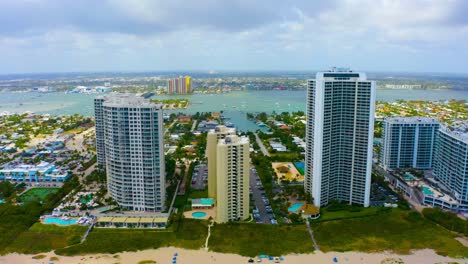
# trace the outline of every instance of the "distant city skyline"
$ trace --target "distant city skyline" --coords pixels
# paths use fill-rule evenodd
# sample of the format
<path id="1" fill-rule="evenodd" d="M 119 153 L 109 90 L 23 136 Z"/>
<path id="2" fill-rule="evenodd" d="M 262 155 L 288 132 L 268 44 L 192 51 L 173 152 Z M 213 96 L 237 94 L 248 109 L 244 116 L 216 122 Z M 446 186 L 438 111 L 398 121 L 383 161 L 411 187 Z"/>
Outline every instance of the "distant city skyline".
<path id="1" fill-rule="evenodd" d="M 0 52 L 2 59 L 0 74 L 61 72 L 178 71 L 226 71 L 325 70 L 329 66 L 345 66 L 361 71 L 422 72 L 467 73 L 468 45 L 468 3 L 462 0 L 446 1 L 387 1 L 383 0 L 333 1 L 236 1 L 154 1 L 147 0 L 133 1 L 128 0 L 100 1 L 19 0 L 0 2 L 0 23 L 7 26 L 0 28 Z M 173 14 L 179 14 L 178 19 L 173 19 Z"/>

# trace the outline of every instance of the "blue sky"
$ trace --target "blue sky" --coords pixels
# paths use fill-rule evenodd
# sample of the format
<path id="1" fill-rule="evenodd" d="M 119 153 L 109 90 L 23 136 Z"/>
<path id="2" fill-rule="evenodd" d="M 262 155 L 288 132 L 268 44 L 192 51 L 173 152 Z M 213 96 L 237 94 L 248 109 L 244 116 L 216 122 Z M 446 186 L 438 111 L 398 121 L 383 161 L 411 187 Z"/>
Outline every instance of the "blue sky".
<path id="1" fill-rule="evenodd" d="M 453 72 L 468 74 L 468 0 L 331 0 L 327 1 L 309 0 L 288 1 L 284 0 L 58 0 L 1 0 L 0 8 L 0 73 L 95 71 L 222 70 L 319 70 L 334 66 L 346 66 L 357 70 L 380 71 Z"/>

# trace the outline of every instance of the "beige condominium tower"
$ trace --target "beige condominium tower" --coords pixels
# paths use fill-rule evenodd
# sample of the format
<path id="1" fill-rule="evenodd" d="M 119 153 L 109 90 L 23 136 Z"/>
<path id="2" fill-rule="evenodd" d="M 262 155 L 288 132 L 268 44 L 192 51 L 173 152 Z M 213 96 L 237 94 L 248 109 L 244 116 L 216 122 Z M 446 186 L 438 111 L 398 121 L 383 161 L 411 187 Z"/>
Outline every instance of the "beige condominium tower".
<path id="1" fill-rule="evenodd" d="M 236 133 L 234 128 L 229 128 L 220 125 L 213 129 L 208 132 L 207 141 L 207 148 L 208 170 L 208 196 L 211 198 L 216 198 L 216 184 L 217 172 L 216 163 L 217 163 L 216 159 L 217 145 L 219 140 L 224 138 L 228 135 L 235 135 Z"/>
<path id="2" fill-rule="evenodd" d="M 225 138 L 218 141 L 217 148 L 216 166 L 217 178 L 216 185 L 217 183 L 217 216 L 216 221 L 220 223 L 243 220 L 249 218 L 249 139 L 246 137 L 240 137 L 236 135 L 227 135 Z"/>

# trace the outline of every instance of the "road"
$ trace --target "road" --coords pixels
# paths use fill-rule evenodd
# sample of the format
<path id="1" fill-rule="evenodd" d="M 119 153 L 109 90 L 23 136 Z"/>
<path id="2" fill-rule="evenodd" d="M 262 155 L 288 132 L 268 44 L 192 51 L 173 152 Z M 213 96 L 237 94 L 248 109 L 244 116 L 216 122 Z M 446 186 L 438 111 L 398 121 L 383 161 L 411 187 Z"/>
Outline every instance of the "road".
<path id="1" fill-rule="evenodd" d="M 197 124 L 197 120 L 195 120 L 194 119 L 193 124 L 191 128 L 191 132 L 194 132 L 195 129 Z"/>
<path id="2" fill-rule="evenodd" d="M 263 154 L 264 155 L 269 157 L 270 155 L 268 151 L 264 145 L 260 138 L 259 138 L 257 133 L 255 133 L 256 141 L 260 148 Z"/>
<path id="3" fill-rule="evenodd" d="M 260 216 L 261 223 L 270 224 L 271 224 L 270 220 L 271 219 L 269 218 L 274 216 L 274 214 L 268 214 L 266 211 L 266 206 L 262 199 L 262 192 L 265 192 L 263 191 L 258 189 L 259 186 L 263 186 L 258 175 L 255 169 L 253 167 L 250 171 L 250 187 L 252 191 L 252 195 L 254 200 L 254 204 L 256 208 L 258 208 Z M 258 183 L 261 185 L 257 186 L 257 184 Z"/>

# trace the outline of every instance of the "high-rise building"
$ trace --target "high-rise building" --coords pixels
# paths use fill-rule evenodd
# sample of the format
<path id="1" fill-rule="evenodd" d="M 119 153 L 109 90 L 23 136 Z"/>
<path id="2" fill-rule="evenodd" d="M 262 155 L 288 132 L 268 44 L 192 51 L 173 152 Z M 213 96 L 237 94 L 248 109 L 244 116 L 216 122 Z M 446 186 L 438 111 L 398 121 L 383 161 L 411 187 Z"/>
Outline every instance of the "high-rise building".
<path id="1" fill-rule="evenodd" d="M 468 121 L 459 126 L 450 127 L 444 126 L 440 127 L 437 139 L 433 169 L 433 174 L 436 180 L 440 182 L 442 190 L 449 193 L 458 203 L 458 210 L 468 211 L 468 128 Z"/>
<path id="2" fill-rule="evenodd" d="M 211 198 L 216 198 L 217 192 L 216 190 L 217 186 L 217 165 L 216 167 L 217 161 L 217 149 L 218 141 L 224 138 L 228 135 L 235 135 L 236 133 L 235 128 L 228 128 L 224 126 L 220 125 L 215 127 L 215 129 L 209 131 L 207 135 L 207 149 L 206 154 L 207 152 L 208 168 L 208 196 Z"/>
<path id="3" fill-rule="evenodd" d="M 249 164 L 249 139 L 246 137 L 240 137 L 236 135 L 228 135 L 223 139 L 219 139 L 217 146 L 217 164 L 216 168 L 217 174 L 217 193 L 216 197 L 217 203 L 217 212 L 216 221 L 222 223 L 231 221 L 246 220 L 249 216 L 249 179 L 250 175 Z"/>
<path id="4" fill-rule="evenodd" d="M 96 130 L 96 137 L 98 156 L 101 165 L 105 165 L 107 174 L 107 183 L 110 196 L 123 208 L 136 211 L 155 212 L 163 211 L 165 207 L 165 167 L 163 145 L 164 128 L 162 106 L 153 103 L 143 98 L 127 94 L 102 97 L 95 98 Z"/>
<path id="5" fill-rule="evenodd" d="M 439 122 L 437 119 L 428 117 L 394 117 L 385 119 L 383 126 L 383 142 L 381 154 L 381 164 L 385 169 L 406 168 L 428 169 L 432 168 L 433 155 L 435 146 L 435 141 L 439 127 Z"/>
<path id="6" fill-rule="evenodd" d="M 186 94 L 191 93 L 191 77 L 189 76 L 182 76 L 172 79 L 168 80 L 168 93 L 171 94 Z"/>
<path id="7" fill-rule="evenodd" d="M 334 70 L 327 72 L 318 72 L 315 80 L 308 80 L 307 100 L 306 153 L 306 172 L 304 184 L 305 191 L 313 197 L 315 206 L 325 206 L 332 200 L 344 201 L 353 204 L 369 205 L 373 143 L 374 114 L 375 104 L 375 82 L 367 80 L 366 74 L 354 72 L 347 70 Z"/>
<path id="8" fill-rule="evenodd" d="M 98 97 L 94 99 L 95 109 L 95 127 L 96 139 L 97 159 L 97 163 L 104 168 L 105 168 L 106 165 L 105 160 L 105 148 L 104 131 L 103 102 L 105 101 L 104 97 Z"/>

